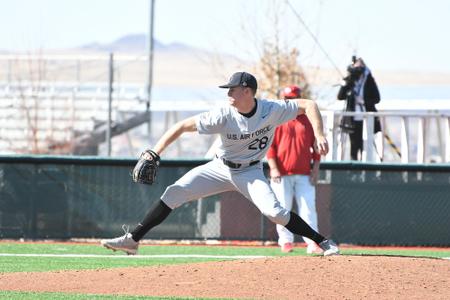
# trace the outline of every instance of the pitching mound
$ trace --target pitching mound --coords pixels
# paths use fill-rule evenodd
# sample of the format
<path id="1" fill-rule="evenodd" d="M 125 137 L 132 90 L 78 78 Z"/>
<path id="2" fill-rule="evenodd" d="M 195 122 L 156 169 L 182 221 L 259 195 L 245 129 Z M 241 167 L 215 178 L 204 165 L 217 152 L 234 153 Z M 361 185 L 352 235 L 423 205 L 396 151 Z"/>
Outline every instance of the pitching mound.
<path id="1" fill-rule="evenodd" d="M 367 256 L 337 256 L 333 257 L 285 257 L 262 259 L 200 263 L 150 267 L 124 268 L 101 270 L 20 273 L 0 273 L 0 290 L 65 292 L 78 293 L 164 296 L 176 296 L 269 299 L 335 299 L 339 298 L 356 299 L 366 298 L 373 299 L 450 299 L 450 262 L 445 260 L 418 258 Z"/>

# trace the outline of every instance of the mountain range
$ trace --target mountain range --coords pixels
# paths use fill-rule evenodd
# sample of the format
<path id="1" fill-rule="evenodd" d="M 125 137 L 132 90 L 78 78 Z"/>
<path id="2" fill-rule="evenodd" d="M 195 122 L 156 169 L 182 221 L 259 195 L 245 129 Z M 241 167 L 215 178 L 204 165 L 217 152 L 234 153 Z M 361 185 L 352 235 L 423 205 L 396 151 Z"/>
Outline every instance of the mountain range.
<path id="1" fill-rule="evenodd" d="M 117 39 L 109 43 L 93 43 L 80 46 L 73 50 L 80 50 L 83 52 L 108 52 L 128 54 L 143 53 L 147 52 L 147 34 L 128 34 Z M 443 85 L 450 84 L 450 74 L 430 72 L 392 71 L 376 70 L 377 77 L 382 82 L 389 84 L 434 84 Z M 246 65 L 241 60 L 236 57 L 219 53 L 212 53 L 206 50 L 180 43 L 164 44 L 154 39 L 154 49 L 156 53 L 174 56 L 178 55 L 187 56 L 196 56 L 197 60 L 200 56 L 210 57 L 215 56 L 220 56 L 220 59 L 227 64 L 231 63 L 233 65 Z M 305 66 L 304 70 L 315 83 L 319 84 L 328 78 L 332 81 L 336 82 L 336 74 L 335 70 L 322 68 L 318 70 L 316 67 L 312 68 Z M 198 65 L 198 61 L 194 62 Z"/>
<path id="2" fill-rule="evenodd" d="M 121 37 L 109 43 L 92 43 L 79 46 L 78 49 L 86 51 L 103 52 L 126 53 L 142 53 L 147 51 L 147 44 L 148 40 L 147 35 L 143 34 L 130 34 Z M 183 44 L 179 43 L 164 44 L 155 39 L 154 42 L 154 50 L 157 51 L 193 51 L 191 50 L 199 51 L 200 49 Z"/>
<path id="3" fill-rule="evenodd" d="M 207 84 L 220 78 L 225 80 L 235 69 L 252 71 L 254 63 L 242 60 L 234 56 L 217 52 L 217 53 L 180 43 L 165 44 L 155 39 L 154 43 L 156 71 L 160 70 L 168 74 L 167 81 L 173 83 L 175 75 L 182 73 L 187 75 L 179 79 L 186 85 L 193 80 Z M 82 55 L 114 53 L 120 55 L 142 55 L 147 53 L 147 35 L 143 33 L 125 35 L 109 43 L 101 43 L 95 42 L 66 49 L 45 49 L 45 54 L 63 54 Z M 400 85 L 404 84 L 421 85 L 450 85 L 450 73 L 399 71 L 376 70 L 373 66 L 372 70 L 378 82 L 382 84 Z M 336 84 L 341 80 L 335 69 L 302 66 L 311 84 L 322 85 Z M 0 50 L 0 54 L 18 54 L 5 51 Z"/>

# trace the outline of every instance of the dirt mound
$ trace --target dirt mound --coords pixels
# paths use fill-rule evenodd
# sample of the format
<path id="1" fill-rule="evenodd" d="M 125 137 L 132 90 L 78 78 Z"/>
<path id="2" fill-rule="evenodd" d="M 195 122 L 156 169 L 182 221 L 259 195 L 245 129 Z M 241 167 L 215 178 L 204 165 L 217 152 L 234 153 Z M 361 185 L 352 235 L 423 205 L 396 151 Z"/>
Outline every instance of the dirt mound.
<path id="1" fill-rule="evenodd" d="M 302 257 L 298 256 L 261 259 L 212 262 L 176 265 L 94 270 L 45 272 L 17 273 L 0 273 L 0 290 L 35 291 L 105 294 L 164 296 L 216 297 L 231 298 L 272 299 L 329 299 L 344 298 L 349 299 L 374 298 L 417 299 L 450 299 L 450 262 L 445 260 L 420 258 L 371 256 Z"/>

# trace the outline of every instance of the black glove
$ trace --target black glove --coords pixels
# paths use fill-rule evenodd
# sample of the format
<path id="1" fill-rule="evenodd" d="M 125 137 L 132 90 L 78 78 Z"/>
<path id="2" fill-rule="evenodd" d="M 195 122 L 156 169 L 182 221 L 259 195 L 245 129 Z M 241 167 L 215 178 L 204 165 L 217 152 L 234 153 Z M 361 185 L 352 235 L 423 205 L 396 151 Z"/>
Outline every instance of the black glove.
<path id="1" fill-rule="evenodd" d="M 134 168 L 132 176 L 134 182 L 146 184 L 153 184 L 155 180 L 157 171 L 160 163 L 160 158 L 158 154 L 151 150 L 147 149 L 141 154 L 137 163 Z"/>

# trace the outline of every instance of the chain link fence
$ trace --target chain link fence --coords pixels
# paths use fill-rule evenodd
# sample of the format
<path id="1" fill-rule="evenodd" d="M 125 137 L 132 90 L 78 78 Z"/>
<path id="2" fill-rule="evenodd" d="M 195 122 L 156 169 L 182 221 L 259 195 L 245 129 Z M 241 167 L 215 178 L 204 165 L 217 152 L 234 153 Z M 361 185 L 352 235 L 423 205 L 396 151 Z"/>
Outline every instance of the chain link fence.
<path id="1" fill-rule="evenodd" d="M 111 159 L 92 157 L 4 156 L 0 159 L 0 238 L 53 239 L 88 238 L 99 238 L 116 236 L 121 233 L 123 223 L 132 228 L 142 219 L 153 202 L 158 200 L 165 188 L 192 168 L 207 161 L 163 160 L 155 185 L 149 186 L 132 183 L 130 174 L 136 159 Z M 341 243 L 368 245 L 409 245 L 450 246 L 450 165 L 383 165 L 341 162 L 337 163 L 322 163 L 319 184 L 317 188 L 317 206 L 319 221 L 319 231 Z M 146 234 L 146 239 L 198 239 L 277 241 L 275 225 L 260 214 L 253 204 L 237 192 L 228 192 L 188 203 L 177 209 L 163 223 Z"/>

